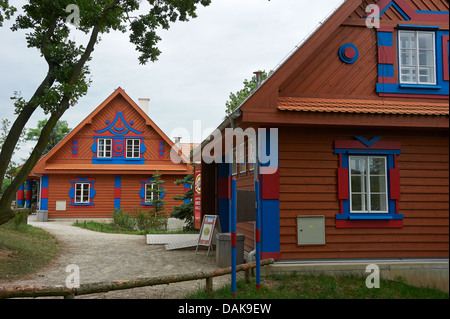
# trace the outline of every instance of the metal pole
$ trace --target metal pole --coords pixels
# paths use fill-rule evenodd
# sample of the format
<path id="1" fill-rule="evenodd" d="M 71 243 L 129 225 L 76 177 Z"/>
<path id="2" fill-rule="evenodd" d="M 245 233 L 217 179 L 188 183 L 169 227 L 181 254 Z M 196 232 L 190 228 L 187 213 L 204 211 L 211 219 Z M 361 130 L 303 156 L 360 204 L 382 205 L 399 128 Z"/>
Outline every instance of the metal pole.
<path id="1" fill-rule="evenodd" d="M 232 183 L 231 187 L 232 193 L 232 203 L 231 226 L 231 266 L 232 270 L 231 277 L 232 275 L 231 292 L 232 297 L 237 295 L 236 286 L 236 255 L 237 235 L 236 231 L 237 213 L 237 194 L 236 181 L 236 177 L 232 177 Z"/>
<path id="2" fill-rule="evenodd" d="M 260 261 L 261 252 L 260 245 L 261 238 L 260 233 L 261 228 L 260 221 L 260 183 L 258 178 L 255 183 L 256 199 L 256 203 L 257 207 L 256 210 L 255 227 L 255 231 L 256 253 L 256 287 L 257 289 L 261 289 L 261 282 Z"/>

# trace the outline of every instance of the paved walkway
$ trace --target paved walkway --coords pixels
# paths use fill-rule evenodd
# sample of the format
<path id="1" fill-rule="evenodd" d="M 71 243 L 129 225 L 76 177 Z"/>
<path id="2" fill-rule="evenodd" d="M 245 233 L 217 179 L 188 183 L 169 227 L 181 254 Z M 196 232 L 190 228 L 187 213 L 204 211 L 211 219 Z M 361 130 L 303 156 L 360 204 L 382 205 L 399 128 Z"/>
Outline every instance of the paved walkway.
<path id="1" fill-rule="evenodd" d="M 184 249 L 166 250 L 164 245 L 147 245 L 145 236 L 120 234 L 112 234 L 96 232 L 72 226 L 71 222 L 63 221 L 39 222 L 35 221 L 35 216 L 30 216 L 29 224 L 43 229 L 55 235 L 61 244 L 61 253 L 48 266 L 33 274 L 19 280 L 10 281 L 0 280 L 0 286 L 13 285 L 65 285 L 65 280 L 70 273 L 66 271 L 66 266 L 74 264 L 80 268 L 80 284 L 87 283 L 122 280 L 178 274 L 195 273 L 203 271 L 211 271 L 217 269 L 214 253 L 207 256 L 207 249 L 200 249 L 195 255 L 195 247 Z M 81 296 L 79 298 L 181 298 L 188 293 L 205 286 L 205 280 L 201 280 L 160 286 L 139 288 L 93 295 Z M 214 286 L 230 282 L 230 276 L 223 276 L 214 279 Z"/>

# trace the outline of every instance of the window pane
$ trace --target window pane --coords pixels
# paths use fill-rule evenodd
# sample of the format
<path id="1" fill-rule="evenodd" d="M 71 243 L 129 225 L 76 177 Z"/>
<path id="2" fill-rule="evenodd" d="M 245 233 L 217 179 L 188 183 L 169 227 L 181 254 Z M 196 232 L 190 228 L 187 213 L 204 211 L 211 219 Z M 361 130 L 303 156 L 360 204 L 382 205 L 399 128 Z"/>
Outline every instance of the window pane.
<path id="1" fill-rule="evenodd" d="M 429 66 L 433 67 L 434 63 L 434 52 L 432 51 L 424 50 L 420 50 L 419 53 L 419 66 Z"/>
<path id="2" fill-rule="evenodd" d="M 371 194 L 370 201 L 371 199 L 371 211 L 374 212 L 387 211 L 386 199 L 386 195 L 384 194 Z"/>
<path id="3" fill-rule="evenodd" d="M 351 187 L 352 193 L 358 193 L 365 192 L 364 181 L 364 177 L 360 176 L 352 176 L 351 179 Z"/>
<path id="4" fill-rule="evenodd" d="M 351 199 L 351 210 L 354 211 L 363 211 L 363 196 L 365 195 L 359 194 L 352 194 Z"/>
<path id="5" fill-rule="evenodd" d="M 364 175 L 366 171 L 366 169 L 365 158 L 356 158 L 354 157 L 350 159 L 351 176 L 352 175 Z"/>
<path id="6" fill-rule="evenodd" d="M 418 32 L 418 45 L 419 49 L 433 49 L 433 34 L 428 32 Z"/>
<path id="7" fill-rule="evenodd" d="M 89 201 L 89 184 L 82 184 L 83 186 L 83 203 L 88 203 Z"/>
<path id="8" fill-rule="evenodd" d="M 370 158 L 369 160 L 369 164 L 370 174 L 373 175 L 385 175 L 385 158 Z"/>
<path id="9" fill-rule="evenodd" d="M 435 74 L 434 68 L 423 68 L 423 67 L 419 69 L 419 82 L 422 83 L 434 83 L 434 72 Z"/>
<path id="10" fill-rule="evenodd" d="M 386 193 L 386 180 L 385 176 L 371 176 L 370 181 L 370 189 L 371 193 Z"/>

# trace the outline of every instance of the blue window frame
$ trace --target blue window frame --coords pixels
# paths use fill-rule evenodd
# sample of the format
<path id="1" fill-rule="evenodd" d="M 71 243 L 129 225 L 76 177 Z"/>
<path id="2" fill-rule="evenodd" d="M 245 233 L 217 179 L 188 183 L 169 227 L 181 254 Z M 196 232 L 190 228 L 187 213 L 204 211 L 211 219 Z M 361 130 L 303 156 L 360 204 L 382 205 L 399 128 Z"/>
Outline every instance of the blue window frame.
<path id="1" fill-rule="evenodd" d="M 87 177 L 81 178 L 83 177 L 77 177 L 79 178 L 69 180 L 71 184 L 71 188 L 69 191 L 69 195 L 71 199 L 70 205 L 81 206 L 93 206 L 94 202 L 93 200 L 96 194 L 94 187 L 95 180 Z"/>
<path id="2" fill-rule="evenodd" d="M 153 201 L 153 194 L 151 191 L 155 186 L 157 184 L 153 183 L 153 181 L 155 179 L 151 178 L 148 178 L 141 180 L 141 187 L 139 193 L 139 195 L 141 199 L 141 205 L 152 206 L 153 206 L 152 199 Z M 160 189 L 164 191 L 159 194 L 159 199 L 163 199 L 165 195 L 165 192 L 162 184 Z"/>
<path id="3" fill-rule="evenodd" d="M 406 25 L 399 25 L 391 31 L 382 30 L 377 32 L 377 41 L 379 57 L 378 68 L 378 75 L 379 79 L 375 89 L 380 95 L 387 96 L 397 96 L 400 94 L 407 96 L 425 95 L 431 98 L 436 97 L 448 96 L 449 92 L 448 70 L 445 69 L 448 64 L 448 42 L 444 41 L 448 38 L 449 30 L 440 30 L 438 26 Z M 394 78 L 394 70 L 397 65 L 398 76 Z M 396 38 L 397 47 L 394 53 L 394 38 Z"/>
<path id="4" fill-rule="evenodd" d="M 401 154 L 400 149 L 377 149 L 370 145 L 370 147 L 352 148 L 335 148 L 335 153 L 340 155 L 340 163 L 341 177 L 338 176 L 339 182 L 339 190 L 341 202 L 341 213 L 336 215 L 336 219 L 365 220 L 382 220 L 403 219 L 403 215 L 397 213 L 397 198 L 393 194 L 393 187 L 397 188 L 399 182 L 395 179 L 400 176 L 393 171 L 397 171 L 396 164 L 396 156 Z"/>

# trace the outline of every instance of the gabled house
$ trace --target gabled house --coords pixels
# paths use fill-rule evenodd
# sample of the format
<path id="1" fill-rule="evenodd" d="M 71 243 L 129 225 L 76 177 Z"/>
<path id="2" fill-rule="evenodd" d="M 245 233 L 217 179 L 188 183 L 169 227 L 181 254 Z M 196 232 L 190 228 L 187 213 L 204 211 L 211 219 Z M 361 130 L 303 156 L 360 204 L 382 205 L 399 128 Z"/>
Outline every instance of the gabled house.
<path id="1" fill-rule="evenodd" d="M 449 246 L 449 2 L 445 0 L 347 0 L 232 114 L 217 128 L 222 139 L 208 138 L 202 142 L 202 186 L 201 211 L 219 215 L 222 231 L 232 232 L 231 216 L 233 202 L 237 203 L 237 232 L 245 235 L 245 249 L 251 252 L 259 242 L 261 246 L 261 257 L 282 260 L 388 258 L 449 258 Z M 227 139 L 227 129 L 241 129 L 241 143 L 218 143 Z M 255 208 L 250 203 L 256 199 L 260 210 L 260 217 L 255 226 Z M 252 132 L 256 132 L 257 143 L 251 144 Z M 236 193 L 230 186 L 236 180 Z"/>
<path id="2" fill-rule="evenodd" d="M 137 208 L 148 210 L 152 208 L 152 175 L 158 172 L 164 182 L 161 198 L 166 201 L 166 211 L 170 213 L 172 206 L 181 205 L 178 201 L 173 200 L 172 196 L 181 194 L 185 191 L 183 187 L 175 185 L 174 181 L 183 177 L 191 172 L 187 160 L 178 148 L 174 147 L 176 156 L 173 162 L 170 153 L 174 144 L 149 117 L 144 110 L 129 97 L 122 88 L 118 88 L 47 154 L 41 158 L 32 171 L 32 175 L 39 179 L 38 195 L 38 211 L 48 211 L 48 218 L 111 218 L 114 210 L 119 208 L 128 211 Z"/>

